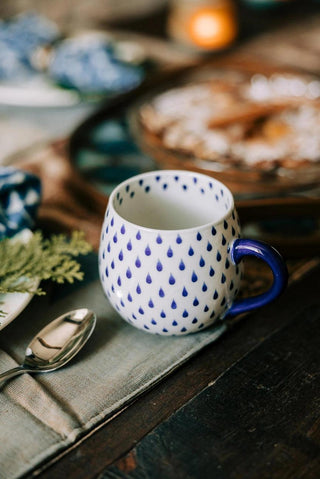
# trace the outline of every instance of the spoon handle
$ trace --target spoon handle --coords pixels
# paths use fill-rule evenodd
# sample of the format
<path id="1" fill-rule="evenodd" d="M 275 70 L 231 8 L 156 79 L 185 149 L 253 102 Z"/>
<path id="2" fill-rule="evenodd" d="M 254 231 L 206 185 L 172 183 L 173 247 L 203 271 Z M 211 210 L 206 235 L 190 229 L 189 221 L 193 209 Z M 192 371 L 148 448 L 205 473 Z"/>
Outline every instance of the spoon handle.
<path id="1" fill-rule="evenodd" d="M 5 372 L 1 374 L 0 375 L 0 385 L 1 385 L 6 381 L 16 376 L 25 372 L 28 372 L 28 370 L 22 366 L 18 366 Z"/>

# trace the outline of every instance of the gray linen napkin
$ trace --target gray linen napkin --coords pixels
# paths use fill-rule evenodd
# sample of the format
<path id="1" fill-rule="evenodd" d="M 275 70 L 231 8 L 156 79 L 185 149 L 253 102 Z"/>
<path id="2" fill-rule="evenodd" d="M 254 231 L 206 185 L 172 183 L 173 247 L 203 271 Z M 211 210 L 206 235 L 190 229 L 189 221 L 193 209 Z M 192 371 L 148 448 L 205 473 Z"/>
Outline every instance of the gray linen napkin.
<path id="1" fill-rule="evenodd" d="M 15 366 L 23 359 L 25 349 L 29 341 L 40 329 L 57 316 L 69 310 L 81 307 L 88 307 L 95 311 L 98 317 L 97 326 L 91 338 L 82 351 L 64 369 L 48 374 L 29 375 L 25 374 L 12 380 L 0 389 L 0 479 L 15 479 L 30 471 L 39 464 L 74 442 L 82 434 L 94 427 L 102 420 L 114 413 L 177 367 L 202 348 L 212 342 L 226 330 L 225 326 L 220 326 L 188 336 L 171 338 L 156 336 L 140 331 L 123 321 L 111 307 L 104 295 L 97 276 L 96 256 L 94 256 L 91 274 L 92 281 L 69 288 L 59 287 L 46 296 L 34 298 L 25 311 L 0 333 L 0 372 Z M 62 292 L 64 297 L 57 298 Z"/>

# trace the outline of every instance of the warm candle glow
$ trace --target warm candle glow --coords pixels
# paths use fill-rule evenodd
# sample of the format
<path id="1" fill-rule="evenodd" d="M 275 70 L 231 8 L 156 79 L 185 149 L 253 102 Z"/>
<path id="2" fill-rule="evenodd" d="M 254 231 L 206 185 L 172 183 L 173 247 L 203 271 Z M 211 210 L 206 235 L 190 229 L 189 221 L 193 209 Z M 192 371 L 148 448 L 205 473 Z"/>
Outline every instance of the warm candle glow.
<path id="1" fill-rule="evenodd" d="M 215 8 L 204 8 L 195 12 L 194 12 L 189 21 L 189 28 L 188 28 L 191 39 L 197 46 L 204 48 L 221 48 L 227 45 L 233 41 L 236 35 L 236 27 L 234 17 L 229 9 L 226 10 L 221 8 L 213 9 Z"/>

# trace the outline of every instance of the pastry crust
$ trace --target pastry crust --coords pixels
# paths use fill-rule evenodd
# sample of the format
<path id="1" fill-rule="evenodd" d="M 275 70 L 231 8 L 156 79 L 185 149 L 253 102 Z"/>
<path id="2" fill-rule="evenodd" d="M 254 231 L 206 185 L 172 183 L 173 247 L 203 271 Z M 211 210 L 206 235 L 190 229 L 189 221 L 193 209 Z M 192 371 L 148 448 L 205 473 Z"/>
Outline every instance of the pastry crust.
<path id="1" fill-rule="evenodd" d="M 225 78 L 221 75 L 215 79 L 187 84 L 164 92 L 156 96 L 149 102 L 142 105 L 139 111 L 139 122 L 148 141 L 173 153 L 198 160 L 219 163 L 224 167 L 238 167 L 246 169 L 257 169 L 267 172 L 280 169 L 299 170 L 309 165 L 320 164 L 320 81 L 306 76 L 289 73 L 274 74 L 268 77 L 263 75 L 248 75 L 235 73 L 233 78 L 229 71 Z"/>

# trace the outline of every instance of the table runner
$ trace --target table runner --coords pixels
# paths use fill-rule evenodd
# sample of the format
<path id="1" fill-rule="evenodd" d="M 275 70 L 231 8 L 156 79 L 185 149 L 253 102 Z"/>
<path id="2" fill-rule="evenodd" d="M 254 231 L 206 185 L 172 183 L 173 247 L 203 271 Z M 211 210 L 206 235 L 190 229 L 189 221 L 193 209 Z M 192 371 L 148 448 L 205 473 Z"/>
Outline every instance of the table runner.
<path id="1" fill-rule="evenodd" d="M 92 308 L 98 316 L 96 329 L 83 350 L 64 369 L 48 374 L 29 375 L 25 374 L 6 383 L 0 390 L 0 479 L 11 479 L 18 478 L 74 442 L 82 435 L 123 407 L 205 346 L 217 339 L 227 328 L 221 325 L 193 335 L 170 338 L 152 335 L 138 330 L 124 322 L 112 308 L 103 294 L 98 278 L 97 258 L 94 253 L 87 259 L 86 282 L 68 287 L 54 287 L 46 296 L 34 298 L 26 310 L 0 333 L 0 372 L 15 366 L 23 359 L 25 349 L 30 339 L 48 322 L 64 312 L 80 307 Z"/>

